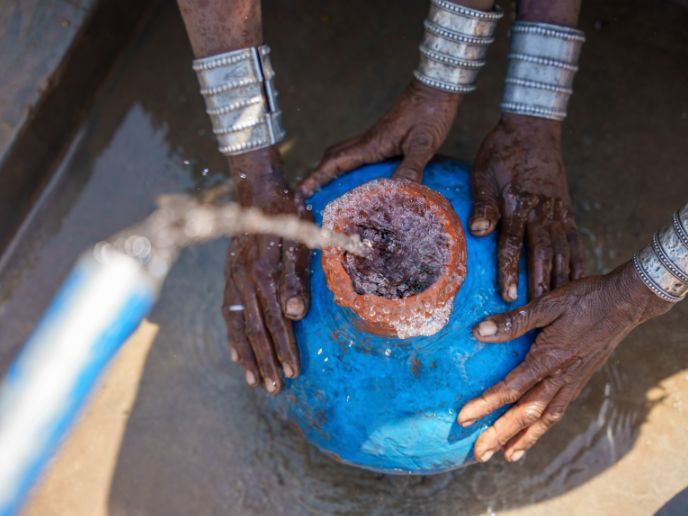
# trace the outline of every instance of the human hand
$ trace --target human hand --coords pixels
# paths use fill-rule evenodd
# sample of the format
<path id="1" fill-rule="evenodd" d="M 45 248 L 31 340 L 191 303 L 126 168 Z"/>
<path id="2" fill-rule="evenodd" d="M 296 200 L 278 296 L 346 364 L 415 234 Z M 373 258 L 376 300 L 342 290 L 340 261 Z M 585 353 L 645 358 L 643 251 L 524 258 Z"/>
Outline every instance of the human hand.
<path id="1" fill-rule="evenodd" d="M 519 115 L 504 113 L 496 128 L 486 137 L 475 160 L 471 176 L 474 204 L 469 223 L 471 233 L 477 237 L 492 233 L 501 217 L 500 226 L 498 272 L 501 295 L 508 303 L 517 299 L 519 257 L 524 238 L 527 246 L 529 290 L 529 299 L 535 299 L 551 289 L 562 286 L 570 280 L 584 276 L 584 257 L 580 240 L 571 210 L 560 146 L 561 122 Z"/>
<path id="2" fill-rule="evenodd" d="M 462 95 L 445 92 L 425 85 L 414 79 L 406 88 L 394 106 L 369 129 L 362 134 L 329 148 L 315 171 L 304 180 L 299 187 L 304 197 L 308 197 L 340 174 L 367 163 L 372 163 L 403 154 L 403 159 L 394 174 L 394 178 L 405 178 L 418 182 L 422 180 L 424 167 L 432 158 L 444 141 L 454 120 Z"/>
<path id="3" fill-rule="evenodd" d="M 517 461 L 553 425 L 561 419 L 570 402 L 577 396 L 592 376 L 605 362 L 614 349 L 631 330 L 645 321 L 668 311 L 673 305 L 654 295 L 636 275 L 633 265 L 630 261 L 607 275 L 591 277 L 573 282 L 513 311 L 492 316 L 478 324 L 473 331 L 476 338 L 484 342 L 494 343 L 512 340 L 536 328 L 542 328 L 524 361 L 500 382 L 466 404 L 459 413 L 458 422 L 465 427 L 507 404 L 515 404 L 489 428 L 480 435 L 474 446 L 474 457 L 479 462 L 486 462 L 501 448 L 507 461 Z"/>
<path id="4" fill-rule="evenodd" d="M 222 309 L 227 327 L 231 358 L 244 368 L 247 383 L 254 387 L 263 384 L 270 394 L 278 393 L 282 386 L 281 368 L 285 377 L 294 378 L 299 374 L 299 359 L 291 321 L 304 318 L 309 305 L 308 271 L 310 251 L 304 246 L 269 235 L 242 235 L 232 240 L 227 256 L 225 293 Z M 305 218 L 310 218 L 305 210 L 300 209 L 283 179 L 280 156 L 276 150 L 271 149 L 230 157 L 230 169 L 236 181 L 238 201 L 243 205 L 258 207 L 267 213 L 298 213 Z"/>

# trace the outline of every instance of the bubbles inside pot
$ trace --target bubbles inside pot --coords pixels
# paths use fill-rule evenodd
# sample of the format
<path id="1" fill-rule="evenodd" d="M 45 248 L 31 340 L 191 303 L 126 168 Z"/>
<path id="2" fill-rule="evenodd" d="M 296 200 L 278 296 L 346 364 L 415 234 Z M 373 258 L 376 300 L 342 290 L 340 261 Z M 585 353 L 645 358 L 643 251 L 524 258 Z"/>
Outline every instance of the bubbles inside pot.
<path id="1" fill-rule="evenodd" d="M 426 209 L 422 201 L 387 191 L 373 202 L 351 208 L 348 218 L 347 233 L 356 233 L 371 246 L 371 251 L 363 258 L 348 253 L 344 255 L 343 265 L 358 295 L 369 294 L 389 299 L 401 299 L 418 294 L 430 287 L 438 278 L 448 260 L 449 252 L 449 243 L 440 223 L 434 215 Z"/>

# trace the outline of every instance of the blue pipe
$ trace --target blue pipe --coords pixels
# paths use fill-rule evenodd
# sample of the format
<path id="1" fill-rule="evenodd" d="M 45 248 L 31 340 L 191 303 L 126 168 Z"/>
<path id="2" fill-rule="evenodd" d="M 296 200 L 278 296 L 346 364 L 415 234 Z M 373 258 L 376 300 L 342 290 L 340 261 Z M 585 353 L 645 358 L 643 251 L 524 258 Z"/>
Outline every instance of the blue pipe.
<path id="1" fill-rule="evenodd" d="M 5 516 L 17 513 L 32 486 L 70 427 L 108 363 L 152 308 L 160 282 L 151 278 L 133 258 L 110 249 L 106 254 L 102 245 L 82 255 L 8 372 L 0 389 L 0 515 Z"/>

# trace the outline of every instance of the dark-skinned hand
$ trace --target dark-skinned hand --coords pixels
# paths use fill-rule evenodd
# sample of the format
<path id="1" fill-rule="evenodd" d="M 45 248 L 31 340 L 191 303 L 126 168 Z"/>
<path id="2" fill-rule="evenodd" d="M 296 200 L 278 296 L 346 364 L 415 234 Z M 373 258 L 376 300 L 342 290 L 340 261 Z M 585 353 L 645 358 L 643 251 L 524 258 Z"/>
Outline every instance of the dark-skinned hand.
<path id="1" fill-rule="evenodd" d="M 633 266 L 630 262 L 603 276 L 596 276 L 572 282 L 518 309 L 488 318 L 477 325 L 473 331 L 476 338 L 487 343 L 505 342 L 516 338 L 535 328 L 542 328 L 524 361 L 500 382 L 466 404 L 459 413 L 458 420 L 462 426 L 467 426 L 507 404 L 515 404 L 478 438 L 474 446 L 474 457 L 479 462 L 486 462 L 501 448 L 507 461 L 517 461 L 547 431 L 562 418 L 569 404 L 580 392 L 595 372 L 602 367 L 612 352 L 631 330 L 645 321 L 668 311 L 673 305 L 655 296 L 637 277 Z"/>
<path id="2" fill-rule="evenodd" d="M 469 226 L 473 236 L 484 236 L 491 233 L 500 222 L 498 262 L 499 287 L 503 298 L 510 302 L 517 298 L 519 257 L 524 240 L 527 248 L 529 299 L 535 299 L 548 291 L 584 275 L 584 257 L 576 226 L 571 213 L 565 173 L 560 147 L 561 122 L 544 119 L 504 113 L 498 125 L 484 140 L 474 163 L 471 176 L 474 204 Z"/>
<path id="3" fill-rule="evenodd" d="M 315 171 L 304 180 L 298 188 L 304 197 L 310 196 L 321 187 L 342 173 L 350 171 L 364 164 L 377 162 L 396 156 L 404 156 L 393 177 L 409 179 L 418 182 L 422 181 L 424 167 L 432 158 L 444 141 L 454 120 L 462 96 L 428 87 L 414 79 L 406 88 L 394 106 L 369 129 L 362 134 L 329 148 Z"/>
<path id="4" fill-rule="evenodd" d="M 231 241 L 226 264 L 226 284 L 222 310 L 227 327 L 231 358 L 244 368 L 247 383 L 254 387 L 262 384 L 270 394 L 278 393 L 283 384 L 282 377 L 295 378 L 299 373 L 299 359 L 291 321 L 301 319 L 307 312 L 309 303 L 308 270 L 310 251 L 303 246 L 273 236 L 246 235 L 236 237 Z M 309 219 L 308 214 L 297 205 L 283 178 L 280 157 L 275 149 L 257 151 L 230 158 L 230 169 L 235 180 L 238 200 L 241 205 L 258 207 L 268 214 L 297 213 Z"/>

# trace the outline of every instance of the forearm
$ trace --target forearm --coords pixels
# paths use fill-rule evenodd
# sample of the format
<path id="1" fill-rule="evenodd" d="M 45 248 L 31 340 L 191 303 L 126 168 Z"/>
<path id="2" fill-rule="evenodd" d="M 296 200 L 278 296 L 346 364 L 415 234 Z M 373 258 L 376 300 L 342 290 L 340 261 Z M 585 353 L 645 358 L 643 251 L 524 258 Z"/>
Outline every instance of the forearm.
<path id="1" fill-rule="evenodd" d="M 244 48 L 257 46 L 263 44 L 261 5 L 260 0 L 177 0 L 195 58 L 202 58 Z M 283 185 L 284 181 L 281 170 L 281 158 L 276 146 L 272 146 L 247 152 L 243 154 L 227 156 L 230 174 L 235 183 L 240 200 L 252 202 L 259 196 L 261 190 L 269 190 L 268 185 Z"/>
<path id="2" fill-rule="evenodd" d="M 262 20 L 260 0 L 178 0 L 179 7 L 195 57 L 200 58 L 231 51 L 247 47 L 260 45 L 262 41 Z"/>
<path id="3" fill-rule="evenodd" d="M 512 39 L 504 98 L 502 102 L 502 120 L 512 124 L 523 123 L 545 127 L 558 132 L 567 112 L 568 101 L 572 91 L 573 78 L 577 70 L 580 48 L 584 40 L 584 34 L 576 29 L 582 0 L 518 0 L 517 20 L 512 29 Z"/>
<path id="4" fill-rule="evenodd" d="M 581 5 L 581 0 L 518 0 L 518 8 L 517 19 L 523 21 L 529 21 L 546 23 L 576 28 L 578 21 Z"/>

